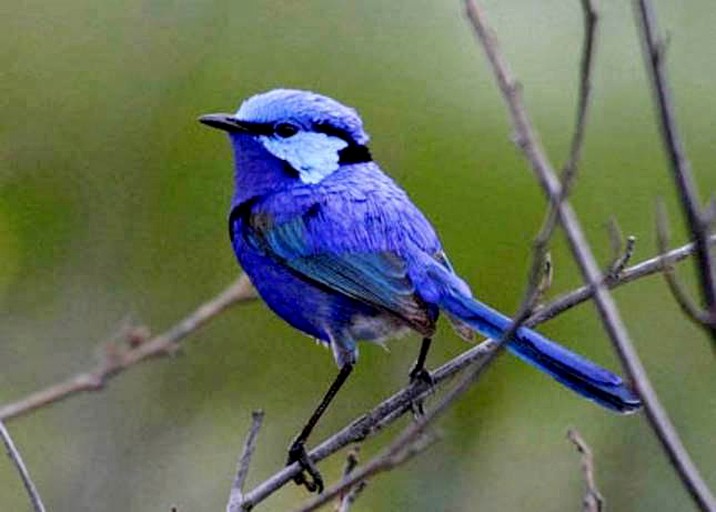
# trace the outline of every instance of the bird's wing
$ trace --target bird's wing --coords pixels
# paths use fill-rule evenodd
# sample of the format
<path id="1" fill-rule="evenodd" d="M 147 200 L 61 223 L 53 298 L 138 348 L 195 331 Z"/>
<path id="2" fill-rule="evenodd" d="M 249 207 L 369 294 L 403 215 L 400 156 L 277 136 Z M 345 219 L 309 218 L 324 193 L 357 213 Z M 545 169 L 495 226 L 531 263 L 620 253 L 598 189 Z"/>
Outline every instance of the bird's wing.
<path id="1" fill-rule="evenodd" d="M 336 207 L 335 203 L 318 202 L 289 217 L 273 215 L 255 205 L 234 208 L 231 216 L 230 227 L 232 239 L 239 236 L 256 249 L 285 265 L 302 277 L 402 318 L 418 331 L 427 334 L 433 330 L 436 314 L 418 295 L 409 274 L 408 262 L 386 238 L 391 234 L 384 229 L 382 215 L 375 215 L 375 209 L 369 222 L 360 215 L 360 209 L 351 212 L 351 220 L 346 220 L 346 212 Z M 342 233 L 335 232 L 337 226 Z"/>

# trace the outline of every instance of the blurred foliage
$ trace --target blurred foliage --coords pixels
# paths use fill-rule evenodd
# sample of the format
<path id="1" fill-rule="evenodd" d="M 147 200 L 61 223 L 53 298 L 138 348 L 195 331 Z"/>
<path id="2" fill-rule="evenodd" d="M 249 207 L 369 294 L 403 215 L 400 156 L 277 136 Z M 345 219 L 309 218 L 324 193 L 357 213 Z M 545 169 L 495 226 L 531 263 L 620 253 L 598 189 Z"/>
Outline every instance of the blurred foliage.
<path id="1" fill-rule="evenodd" d="M 511 141 L 503 105 L 456 0 L 403 2 L 129 0 L 125 2 L 4 0 L 1 27 L 2 107 L 0 198 L 0 402 L 8 402 L 91 365 L 98 346 L 129 316 L 159 331 L 220 290 L 238 273 L 226 234 L 226 212 L 232 184 L 227 140 L 195 122 L 200 113 L 235 109 L 244 97 L 280 85 L 316 90 L 358 107 L 373 138 L 372 152 L 436 224 L 455 265 L 485 301 L 512 312 L 520 300 L 530 256 L 530 242 L 541 221 L 545 200 Z M 189 340 L 181 357 L 143 365 L 116 379 L 102 393 L 76 397 L 8 423 L 50 510 L 222 510 L 252 408 L 263 407 L 267 414 L 249 484 L 277 470 L 285 459 L 284 449 L 336 372 L 331 357 L 255 302 L 222 316 Z M 354 509 L 361 510 L 579 510 L 582 488 L 577 454 L 564 437 L 568 426 L 577 426 L 595 450 L 598 480 L 612 510 L 692 510 L 691 505 L 642 416 L 616 417 L 585 402 L 507 356 L 441 423 L 446 439 L 406 467 L 372 482 Z M 638 241 L 636 259 L 654 254 L 653 207 L 656 196 L 666 197 L 678 243 L 684 240 L 683 226 L 663 158 L 630 7 L 626 2 L 602 2 L 595 95 L 585 154 L 573 200 L 601 260 L 611 255 L 604 225 L 612 214 Z M 703 334 L 682 317 L 659 278 L 650 278 L 615 292 L 623 314 L 655 385 L 706 479 L 716 488 L 714 357 Z M 486 6 L 513 66 L 546 146 L 558 165 L 563 160 L 571 132 L 582 26 L 579 2 L 489 1 Z M 681 123 L 702 192 L 715 190 L 713 120 L 716 73 L 716 3 L 658 1 L 662 24 L 670 30 L 669 65 Z M 358 370 L 318 430 L 314 442 L 402 385 L 419 344 L 411 338 L 393 343 L 390 353 L 365 345 Z M 619 366 L 591 307 L 587 304 L 544 326 L 546 333 L 612 367 Z M 554 240 L 555 294 L 576 287 L 580 280 L 561 236 Z M 26 497 L 9 463 L 0 463 L 0 510 L 26 510 Z M 437 364 L 466 347 L 447 329 L 441 329 L 430 363 Z M 265 504 L 264 510 L 282 510 L 306 496 L 289 486 Z M 341 459 L 321 465 L 330 481 L 338 476 Z M 388 440 L 384 437 L 363 447 L 365 459 Z M 692 284 L 690 266 L 681 271 Z"/>

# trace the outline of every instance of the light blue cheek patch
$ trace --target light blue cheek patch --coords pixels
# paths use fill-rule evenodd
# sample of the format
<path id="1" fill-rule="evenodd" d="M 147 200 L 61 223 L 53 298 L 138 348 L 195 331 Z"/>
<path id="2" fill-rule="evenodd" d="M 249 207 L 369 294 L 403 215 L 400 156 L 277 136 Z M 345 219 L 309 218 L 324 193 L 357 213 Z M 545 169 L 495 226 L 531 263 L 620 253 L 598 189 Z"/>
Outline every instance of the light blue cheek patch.
<path id="1" fill-rule="evenodd" d="M 271 136 L 264 136 L 258 137 L 265 148 L 278 158 L 288 162 L 298 173 L 302 182 L 312 184 L 318 183 L 339 168 L 339 156 L 338 152 L 348 146 L 347 142 L 339 138 L 320 133 L 302 131 L 289 138 L 283 139 Z"/>

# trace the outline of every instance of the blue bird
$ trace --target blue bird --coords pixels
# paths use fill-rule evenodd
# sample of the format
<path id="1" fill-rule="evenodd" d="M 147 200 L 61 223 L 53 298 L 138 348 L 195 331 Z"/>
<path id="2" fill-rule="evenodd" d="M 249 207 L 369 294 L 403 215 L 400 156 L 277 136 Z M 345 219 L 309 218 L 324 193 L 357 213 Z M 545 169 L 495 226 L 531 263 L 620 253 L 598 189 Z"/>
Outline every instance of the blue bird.
<path id="1" fill-rule="evenodd" d="M 235 186 L 229 218 L 229 232 L 236 258 L 267 305 L 289 324 L 330 347 L 340 372 L 314 413 L 290 447 L 288 463 L 299 462 L 303 470 L 294 480 L 312 490 L 322 491 L 322 478 L 305 451 L 305 443 L 316 423 L 354 367 L 358 356 L 357 342 L 362 340 L 378 342 L 412 330 L 423 336 L 420 353 L 409 377 L 431 382 L 424 364 L 440 311 L 444 312 L 460 336 L 469 338 L 473 331 L 496 339 L 511 326 L 510 318 L 474 299 L 469 287 L 454 271 L 431 224 L 400 187 L 375 164 L 367 145 L 369 138 L 356 111 L 328 97 L 307 91 L 278 89 L 248 98 L 235 114 L 211 114 L 200 117 L 201 123 L 228 132 L 235 156 Z M 633 412 L 641 406 L 640 400 L 618 376 L 523 326 L 507 344 L 509 351 L 591 401 L 619 413 Z"/>

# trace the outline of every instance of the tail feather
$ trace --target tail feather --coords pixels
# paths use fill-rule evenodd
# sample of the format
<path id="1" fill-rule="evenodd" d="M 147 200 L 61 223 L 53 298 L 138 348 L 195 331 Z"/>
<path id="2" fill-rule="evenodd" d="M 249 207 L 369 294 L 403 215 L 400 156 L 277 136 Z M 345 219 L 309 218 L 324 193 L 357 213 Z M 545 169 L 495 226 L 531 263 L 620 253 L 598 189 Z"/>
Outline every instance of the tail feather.
<path id="1" fill-rule="evenodd" d="M 632 413 L 641 407 L 641 401 L 619 376 L 603 368 L 583 357 L 549 340 L 540 334 L 523 326 L 507 344 L 508 350 L 526 362 L 549 374 L 558 381 L 584 397 L 618 413 Z M 463 294 L 447 293 L 441 298 L 440 305 L 450 315 L 462 321 L 481 334 L 498 339 L 510 326 L 512 322 L 509 318 L 495 310 Z"/>

